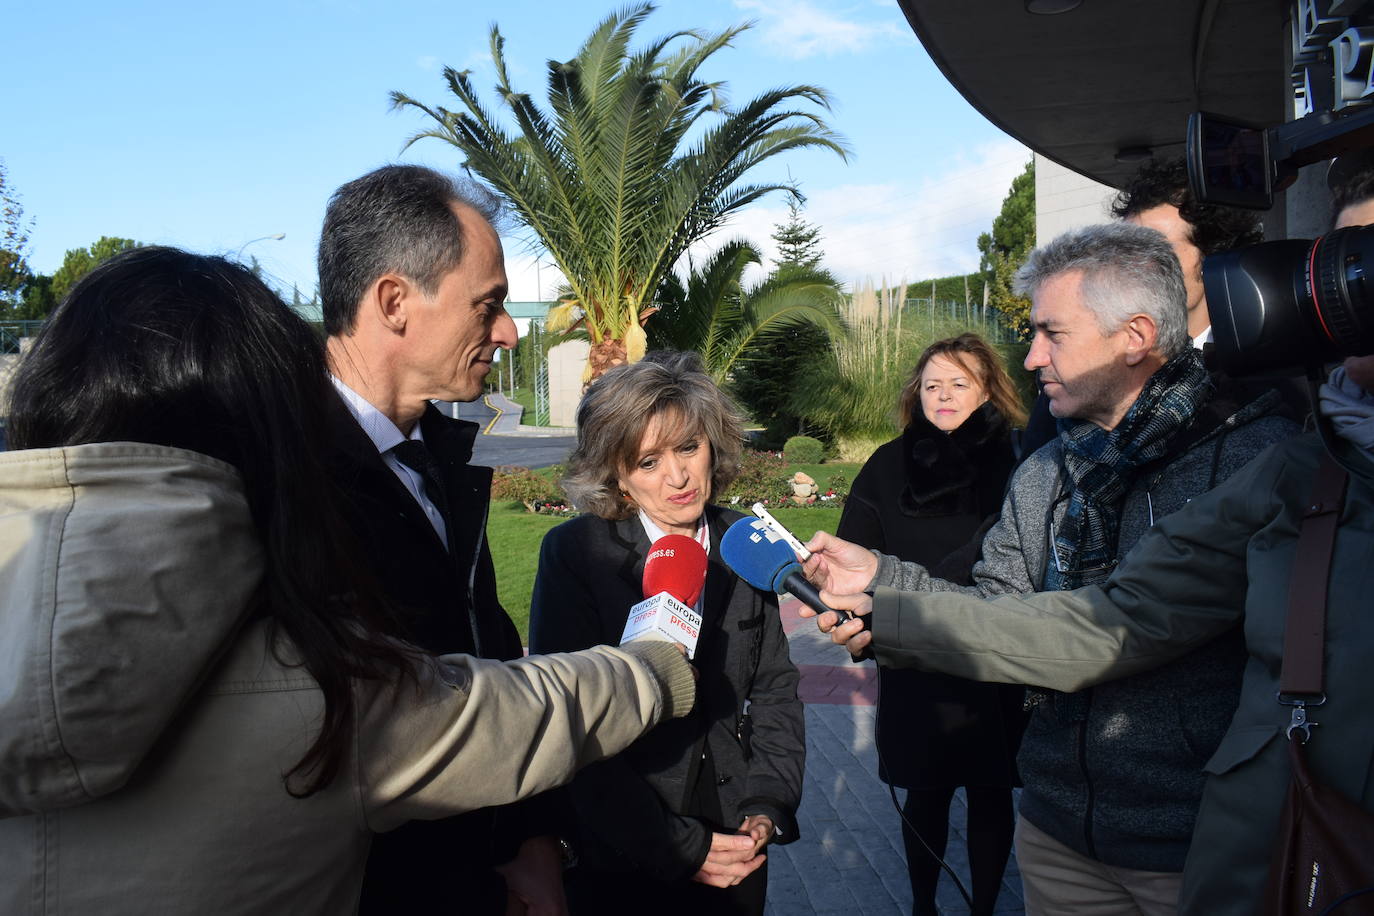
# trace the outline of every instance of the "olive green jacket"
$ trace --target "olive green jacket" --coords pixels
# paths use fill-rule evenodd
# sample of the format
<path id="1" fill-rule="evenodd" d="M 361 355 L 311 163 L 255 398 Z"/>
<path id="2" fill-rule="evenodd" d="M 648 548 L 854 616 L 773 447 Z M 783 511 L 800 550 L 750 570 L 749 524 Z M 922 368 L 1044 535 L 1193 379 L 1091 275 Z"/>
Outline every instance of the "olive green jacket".
<path id="1" fill-rule="evenodd" d="M 1199 915 L 1257 913 L 1290 771 L 1284 735 L 1292 711 L 1276 702 L 1289 581 L 1299 527 L 1323 444 L 1315 433 L 1273 447 L 1226 482 L 1164 519 L 1143 537 L 1104 586 L 984 601 L 962 594 L 917 594 L 878 589 L 873 608 L 874 649 L 881 664 L 914 666 L 982 680 L 1020 682 L 1069 692 L 1161 665 L 1243 622 L 1247 659 L 1239 706 L 1221 743 L 1204 768 L 1209 775 L 1185 871 L 1182 911 Z M 1320 723 L 1307 747 L 1315 778 L 1374 811 L 1374 600 L 1374 462 L 1339 439 L 1335 454 L 1352 475 L 1335 543 L 1328 595 L 1326 685 L 1329 701 L 1312 715 Z"/>

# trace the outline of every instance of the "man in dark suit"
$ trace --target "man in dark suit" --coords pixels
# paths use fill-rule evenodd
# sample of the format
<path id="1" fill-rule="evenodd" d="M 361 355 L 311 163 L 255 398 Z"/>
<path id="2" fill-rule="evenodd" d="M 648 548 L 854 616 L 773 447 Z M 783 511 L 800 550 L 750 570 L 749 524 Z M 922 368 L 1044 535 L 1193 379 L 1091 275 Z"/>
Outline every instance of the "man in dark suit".
<path id="1" fill-rule="evenodd" d="M 485 530 L 492 471 L 468 465 L 477 426 L 443 416 L 430 402 L 473 401 L 480 395 L 497 349 L 514 347 L 517 329 L 504 307 L 507 285 L 502 249 L 492 222 L 497 209 L 491 195 L 426 168 L 388 165 L 343 186 L 330 199 L 320 243 L 319 270 L 329 365 L 340 400 L 332 406 L 333 468 L 350 500 L 346 511 L 393 606 L 398 634 L 429 651 L 508 659 L 522 655 L 520 636 L 499 604 Z M 425 912 L 505 913 L 508 897 L 520 899 L 532 914 L 565 914 L 558 841 L 540 828 L 539 814 L 527 803 L 434 822 L 416 822 L 375 839 L 364 879 L 361 913 Z"/>

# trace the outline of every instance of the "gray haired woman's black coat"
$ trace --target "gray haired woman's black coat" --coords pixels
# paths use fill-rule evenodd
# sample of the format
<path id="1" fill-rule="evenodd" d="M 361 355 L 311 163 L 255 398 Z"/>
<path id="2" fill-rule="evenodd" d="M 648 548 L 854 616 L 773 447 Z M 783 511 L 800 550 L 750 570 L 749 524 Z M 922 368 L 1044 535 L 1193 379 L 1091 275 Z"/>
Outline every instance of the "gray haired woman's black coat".
<path id="1" fill-rule="evenodd" d="M 774 843 L 795 841 L 805 753 L 803 707 L 797 696 L 798 671 L 791 662 L 774 595 L 751 588 L 725 565 L 718 550 L 722 534 L 741 514 L 708 505 L 711 547 L 701 610 L 704 620 L 694 662 L 700 673 L 696 707 L 688 717 L 655 729 L 619 756 L 585 768 L 569 787 L 580 829 L 576 850 L 584 864 L 601 871 L 634 871 L 667 883 L 690 879 L 707 856 L 713 827 L 732 833 L 746 814 L 768 814 L 778 830 Z M 637 516 L 616 522 L 584 514 L 551 530 L 543 540 L 530 617 L 530 651 L 541 654 L 618 644 L 631 607 L 640 601 L 644 563 L 650 543 Z M 703 784 L 713 769 L 715 787 Z"/>

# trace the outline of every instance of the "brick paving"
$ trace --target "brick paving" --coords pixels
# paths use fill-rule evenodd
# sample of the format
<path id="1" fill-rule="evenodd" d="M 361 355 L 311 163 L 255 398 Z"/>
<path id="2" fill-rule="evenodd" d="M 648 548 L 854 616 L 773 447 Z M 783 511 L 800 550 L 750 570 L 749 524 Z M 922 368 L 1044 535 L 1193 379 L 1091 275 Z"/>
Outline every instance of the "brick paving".
<path id="1" fill-rule="evenodd" d="M 910 913 L 911 901 L 898 818 L 889 788 L 877 778 L 877 759 L 873 740 L 876 692 L 876 669 L 871 661 L 857 665 L 815 628 L 814 621 L 797 616 L 798 601 L 787 599 L 779 609 L 792 656 L 802 675 L 798 691 L 806 705 L 807 747 L 806 780 L 799 818 L 802 837 L 796 842 L 771 851 L 767 916 L 845 916 Z M 946 860 L 968 885 L 964 835 L 966 811 L 961 790 L 951 808 L 951 835 Z M 1023 914 L 1020 879 L 1012 856 L 995 913 Z M 967 914 L 969 910 L 948 876 L 942 876 L 936 903 L 943 914 Z"/>

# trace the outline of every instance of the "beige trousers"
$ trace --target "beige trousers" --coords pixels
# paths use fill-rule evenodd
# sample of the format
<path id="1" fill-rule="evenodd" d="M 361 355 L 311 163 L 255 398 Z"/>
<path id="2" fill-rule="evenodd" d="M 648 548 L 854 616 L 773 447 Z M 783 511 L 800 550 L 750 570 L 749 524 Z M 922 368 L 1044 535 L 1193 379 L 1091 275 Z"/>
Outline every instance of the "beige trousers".
<path id="1" fill-rule="evenodd" d="M 1109 866 L 1080 854 L 1049 836 L 1023 818 L 1018 818 L 1015 835 L 1016 857 L 1022 879 L 1026 916 L 1172 916 L 1176 914 L 1182 873 L 1147 871 Z"/>

